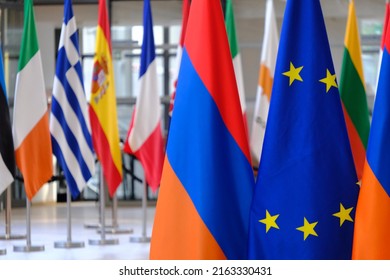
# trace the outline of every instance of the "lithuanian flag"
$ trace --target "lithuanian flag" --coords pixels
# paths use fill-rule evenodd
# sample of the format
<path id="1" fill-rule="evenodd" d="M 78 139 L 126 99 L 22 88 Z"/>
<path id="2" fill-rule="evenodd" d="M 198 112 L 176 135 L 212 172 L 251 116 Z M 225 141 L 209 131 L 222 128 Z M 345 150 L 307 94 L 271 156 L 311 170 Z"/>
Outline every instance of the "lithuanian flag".
<path id="1" fill-rule="evenodd" d="M 361 179 L 364 165 L 369 132 L 370 128 L 369 114 L 368 110 L 363 72 L 359 34 L 354 4 L 352 0 L 349 5 L 349 12 L 346 31 L 344 55 L 341 72 L 340 83 L 340 93 L 343 105 L 344 113 L 355 166 L 359 180 Z"/>

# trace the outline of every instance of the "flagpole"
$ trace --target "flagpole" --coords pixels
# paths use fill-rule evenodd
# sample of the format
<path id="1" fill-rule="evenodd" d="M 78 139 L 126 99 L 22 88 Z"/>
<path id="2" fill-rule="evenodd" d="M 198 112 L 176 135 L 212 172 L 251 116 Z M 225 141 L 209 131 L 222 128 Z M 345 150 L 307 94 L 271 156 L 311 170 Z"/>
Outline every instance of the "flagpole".
<path id="1" fill-rule="evenodd" d="M 26 240 L 26 246 L 21 246 L 23 245 L 18 246 L 14 246 L 14 252 L 35 252 L 44 251 L 45 247 L 42 245 L 32 246 L 31 243 L 31 204 L 30 200 L 26 197 L 26 229 L 27 233 Z"/>
<path id="2" fill-rule="evenodd" d="M 6 200 L 5 219 L 5 235 L 1 236 L 0 235 L 0 240 L 12 240 L 25 239 L 26 237 L 26 235 L 11 235 L 11 205 L 12 201 L 11 194 L 11 186 L 12 185 L 8 186 L 6 193 Z"/>
<path id="3" fill-rule="evenodd" d="M 143 243 L 150 242 L 150 236 L 149 238 L 146 233 L 146 229 L 147 209 L 147 187 L 146 178 L 144 178 L 143 183 L 144 190 L 142 199 L 143 221 L 142 236 L 136 237 L 132 237 L 130 238 L 130 242 L 134 242 Z"/>
<path id="4" fill-rule="evenodd" d="M 71 196 L 69 188 L 68 187 L 66 188 L 67 192 L 67 240 L 65 241 L 58 241 L 54 243 L 54 247 L 57 248 L 80 248 L 85 247 L 85 246 L 84 242 L 80 242 L 72 241 L 71 232 Z"/>
<path id="5" fill-rule="evenodd" d="M 117 216 L 118 200 L 116 195 L 114 195 L 114 196 L 112 199 L 112 225 L 108 228 L 105 229 L 106 233 L 113 234 L 129 234 L 133 233 L 133 230 L 131 229 L 120 229 L 119 226 L 117 219 Z M 97 229 L 98 233 L 100 233 L 101 229 Z"/>
<path id="6" fill-rule="evenodd" d="M 100 198 L 100 228 L 101 228 L 100 232 L 101 238 L 98 240 L 89 240 L 89 245 L 115 245 L 119 244 L 119 240 L 117 239 L 106 239 L 105 234 L 105 188 L 103 172 L 102 168 L 100 168 L 100 192 L 99 190 Z"/>

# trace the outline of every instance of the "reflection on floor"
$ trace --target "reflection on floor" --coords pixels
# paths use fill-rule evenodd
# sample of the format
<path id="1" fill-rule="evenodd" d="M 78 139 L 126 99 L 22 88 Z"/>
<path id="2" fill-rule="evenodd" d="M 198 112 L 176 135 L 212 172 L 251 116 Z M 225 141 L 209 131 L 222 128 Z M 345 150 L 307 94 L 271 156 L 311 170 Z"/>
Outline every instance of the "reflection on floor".
<path id="1" fill-rule="evenodd" d="M 0 240 L 0 250 L 6 249 L 6 255 L 0 255 L 0 260 L 76 260 L 80 259 L 85 260 L 143 260 L 148 259 L 150 243 L 134 242 L 130 241 L 131 237 L 142 237 L 143 221 L 141 207 L 118 207 L 117 221 L 120 229 L 133 230 L 133 233 L 119 234 L 106 234 L 104 239 L 117 239 L 119 243 L 116 245 L 90 245 L 88 240 L 101 240 L 102 236 L 98 233 L 96 228 L 87 228 L 86 225 L 90 225 L 94 226 L 99 224 L 99 205 L 94 202 L 74 202 L 72 205 L 72 218 L 71 237 L 72 241 L 82 241 L 86 245 L 82 248 L 63 249 L 54 247 L 54 242 L 67 240 L 67 212 L 66 203 L 59 203 L 47 205 L 32 205 L 31 210 L 31 246 L 44 246 L 44 251 L 38 252 L 14 252 L 14 246 L 23 246 L 27 244 L 26 239 L 16 240 Z M 23 208 L 16 208 L 11 210 L 11 235 L 26 235 L 26 210 Z M 150 237 L 153 221 L 155 207 L 148 207 L 147 216 L 147 227 L 146 236 Z M 105 213 L 105 223 L 108 229 L 112 224 L 112 214 L 111 207 L 107 207 Z M 0 212 L 0 236 L 4 237 L 5 231 L 5 211 Z"/>

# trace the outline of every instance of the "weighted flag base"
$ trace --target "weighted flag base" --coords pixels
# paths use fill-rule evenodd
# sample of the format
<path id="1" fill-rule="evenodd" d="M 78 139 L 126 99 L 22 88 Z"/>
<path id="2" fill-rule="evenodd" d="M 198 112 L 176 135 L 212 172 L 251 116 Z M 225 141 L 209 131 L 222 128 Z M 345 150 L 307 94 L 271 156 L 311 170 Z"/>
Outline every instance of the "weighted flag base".
<path id="1" fill-rule="evenodd" d="M 96 229 L 100 230 L 101 226 L 99 223 L 97 224 L 84 224 L 84 227 L 88 229 Z M 105 225 L 105 228 L 108 229 L 114 228 L 114 226 L 109 226 Z"/>
<path id="2" fill-rule="evenodd" d="M 83 242 L 65 241 L 59 241 L 54 243 L 54 248 L 81 248 L 85 247 L 85 243 Z"/>
<path id="3" fill-rule="evenodd" d="M 11 232 L 11 206 L 12 202 L 11 191 L 11 186 L 8 186 L 6 193 L 6 200 L 5 219 L 5 233 L 4 235 L 0 235 L 0 240 L 15 240 L 26 239 L 27 237 L 27 235 L 12 235 Z"/>
<path id="4" fill-rule="evenodd" d="M 130 238 L 130 242 L 145 243 L 150 242 L 151 238 L 150 237 L 142 236 L 140 237 L 132 237 Z"/>
<path id="5" fill-rule="evenodd" d="M 26 238 L 26 245 L 22 246 L 14 246 L 13 248 L 14 252 L 35 252 L 44 251 L 46 247 L 42 246 L 32 246 L 31 243 L 31 201 L 26 196 L 26 233 L 27 231 Z"/>
<path id="6" fill-rule="evenodd" d="M 99 228 L 102 226 L 99 224 L 85 224 L 84 227 L 90 229 L 94 229 Z"/>
<path id="7" fill-rule="evenodd" d="M 26 235 L 11 235 L 8 234 L 0 236 L 0 240 L 15 240 L 26 239 Z"/>
<path id="8" fill-rule="evenodd" d="M 129 234 L 133 233 L 133 230 L 132 229 L 126 230 L 128 229 L 120 229 L 116 227 L 111 227 L 113 228 L 107 228 L 105 229 L 105 233 L 112 234 Z M 101 229 L 98 229 L 97 232 L 100 233 L 101 233 Z"/>
<path id="9" fill-rule="evenodd" d="M 7 253 L 6 249 L 0 249 L 0 255 L 6 255 L 6 251 Z"/>
<path id="10" fill-rule="evenodd" d="M 146 224 L 147 216 L 146 218 L 147 212 L 147 185 L 146 180 L 143 180 L 143 191 L 142 204 L 142 208 L 143 216 L 142 235 L 138 237 L 132 237 L 130 238 L 130 242 L 145 243 L 150 242 L 151 238 L 149 237 L 147 237 L 147 232 L 146 234 L 147 228 Z"/>
<path id="11" fill-rule="evenodd" d="M 44 246 L 35 246 L 27 245 L 25 246 L 14 246 L 14 252 L 38 252 L 46 250 Z"/>
<path id="12" fill-rule="evenodd" d="M 89 245 L 115 245 L 119 244 L 119 240 L 117 239 L 102 239 L 100 240 L 89 240 Z"/>

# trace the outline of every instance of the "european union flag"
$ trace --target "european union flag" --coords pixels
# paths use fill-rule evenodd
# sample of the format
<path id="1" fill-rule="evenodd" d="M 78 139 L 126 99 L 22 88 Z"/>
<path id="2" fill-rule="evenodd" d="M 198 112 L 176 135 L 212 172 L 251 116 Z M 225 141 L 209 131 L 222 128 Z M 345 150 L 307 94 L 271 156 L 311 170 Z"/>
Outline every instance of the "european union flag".
<path id="1" fill-rule="evenodd" d="M 359 188 L 348 138 L 339 92 L 324 21 L 319 0 L 288 0 L 286 8 L 282 29 L 269 114 L 262 154 L 250 217 L 249 259 L 351 259 L 354 215 Z"/>

